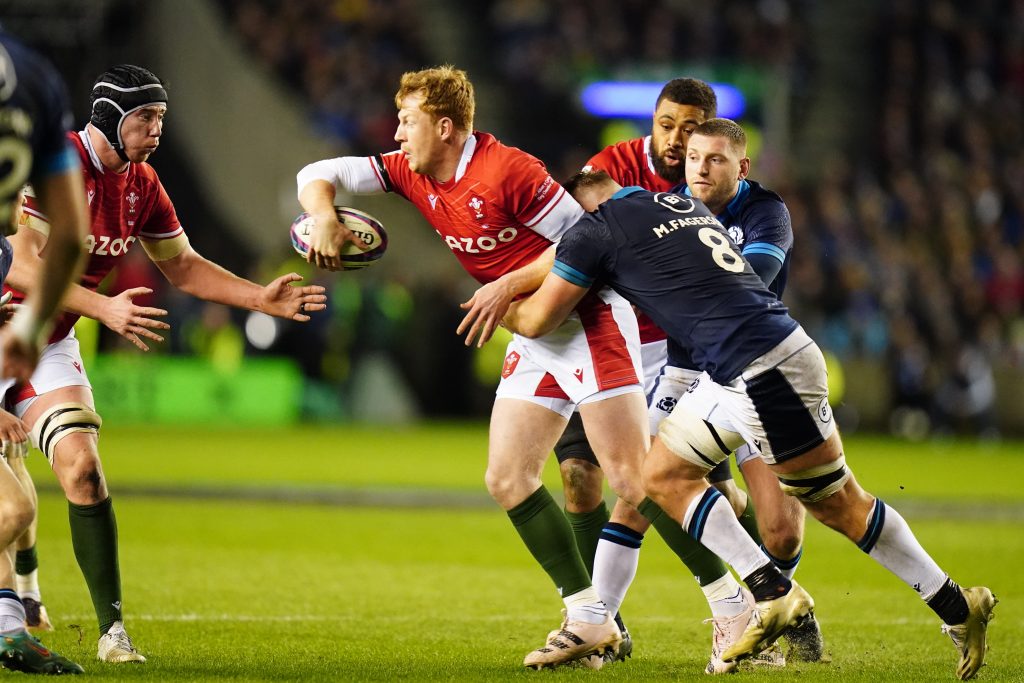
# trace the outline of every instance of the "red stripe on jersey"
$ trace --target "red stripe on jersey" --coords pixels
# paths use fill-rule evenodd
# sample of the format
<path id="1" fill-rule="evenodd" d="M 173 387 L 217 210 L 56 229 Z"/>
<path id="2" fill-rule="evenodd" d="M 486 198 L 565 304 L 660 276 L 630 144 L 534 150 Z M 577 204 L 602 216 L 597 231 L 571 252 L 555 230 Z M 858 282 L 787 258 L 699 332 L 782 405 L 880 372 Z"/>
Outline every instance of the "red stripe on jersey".
<path id="1" fill-rule="evenodd" d="M 564 188 L 559 187 L 559 192 L 553 200 L 545 207 L 540 214 L 534 217 L 524 224 L 528 227 L 532 227 L 540 223 L 552 212 L 562 199 L 565 193 Z"/>
<path id="2" fill-rule="evenodd" d="M 590 350 L 599 391 L 640 383 L 638 379 L 626 342 L 614 317 L 611 305 L 603 302 L 596 296 L 586 296 L 576 309 L 582 322 Z"/>
<path id="3" fill-rule="evenodd" d="M 152 233 L 143 231 L 139 233 L 139 236 L 152 241 L 175 238 L 185 233 L 183 229 L 184 228 L 180 227 L 172 233 Z"/>
<path id="4" fill-rule="evenodd" d="M 555 379 L 550 373 L 546 373 L 541 380 L 534 393 L 535 396 L 556 399 L 571 400 L 569 396 L 564 392 Z"/>

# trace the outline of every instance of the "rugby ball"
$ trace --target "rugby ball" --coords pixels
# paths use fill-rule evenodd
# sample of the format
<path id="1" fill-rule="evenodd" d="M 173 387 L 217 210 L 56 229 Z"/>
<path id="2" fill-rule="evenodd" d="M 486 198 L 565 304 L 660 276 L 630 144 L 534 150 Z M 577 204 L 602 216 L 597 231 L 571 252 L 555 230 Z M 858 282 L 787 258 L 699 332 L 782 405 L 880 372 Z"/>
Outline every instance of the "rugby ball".
<path id="1" fill-rule="evenodd" d="M 372 264 L 384 255 L 388 244 L 388 236 L 382 224 L 374 217 L 364 212 L 348 207 L 336 206 L 335 209 L 340 222 L 371 247 L 364 252 L 351 242 L 345 245 L 340 255 L 344 270 L 358 270 Z M 292 245 L 296 252 L 304 258 L 308 256 L 311 235 L 315 221 L 308 213 L 301 213 L 290 225 L 290 237 Z"/>

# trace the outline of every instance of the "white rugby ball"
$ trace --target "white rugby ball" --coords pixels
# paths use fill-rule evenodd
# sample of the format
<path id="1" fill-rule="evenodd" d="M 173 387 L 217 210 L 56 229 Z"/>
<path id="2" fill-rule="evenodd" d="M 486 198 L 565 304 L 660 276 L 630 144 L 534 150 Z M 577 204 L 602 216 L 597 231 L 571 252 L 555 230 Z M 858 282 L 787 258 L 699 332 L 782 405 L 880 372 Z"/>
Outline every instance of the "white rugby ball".
<path id="1" fill-rule="evenodd" d="M 383 256 L 387 248 L 389 238 L 381 222 L 369 214 L 349 207 L 336 206 L 335 209 L 340 222 L 371 247 L 364 252 L 351 242 L 345 245 L 340 256 L 344 270 L 358 270 L 372 264 Z M 290 239 L 295 251 L 304 258 L 309 254 L 309 240 L 315 221 L 308 213 L 301 213 L 290 225 Z"/>

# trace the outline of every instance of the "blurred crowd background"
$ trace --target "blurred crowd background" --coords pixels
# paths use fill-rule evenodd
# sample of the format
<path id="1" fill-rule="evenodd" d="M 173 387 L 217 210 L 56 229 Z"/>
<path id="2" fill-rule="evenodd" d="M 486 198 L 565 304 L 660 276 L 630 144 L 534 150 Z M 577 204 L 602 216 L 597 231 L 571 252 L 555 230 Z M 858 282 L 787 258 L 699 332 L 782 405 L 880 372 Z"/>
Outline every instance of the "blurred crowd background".
<path id="1" fill-rule="evenodd" d="M 991 438 L 1024 429 L 1016 389 L 1024 372 L 1024 0 L 893 0 L 883 1 L 737 0 L 703 3 L 669 0 L 494 0 L 419 3 L 408 0 L 186 0 L 179 11 L 211 5 L 225 41 L 238 46 L 246 73 L 265 80 L 298 105 L 305 126 L 322 141 L 322 157 L 393 150 L 394 92 L 402 72 L 448 61 L 468 70 L 478 90 L 477 126 L 543 159 L 558 180 L 569 175 L 606 144 L 648 133 L 651 120 L 606 120 L 584 112 L 579 96 L 582 85 L 593 80 L 661 80 L 685 75 L 737 85 L 748 99 L 741 121 L 750 136 L 754 178 L 780 193 L 790 206 L 796 246 L 785 302 L 830 355 L 843 427 L 888 430 L 912 438 L 963 432 Z M 474 283 L 456 270 L 420 272 L 415 261 L 387 258 L 371 271 L 337 276 L 314 272 L 289 254 L 282 224 L 280 249 L 257 248 L 245 238 L 247 226 L 222 226 L 216 197 L 203 190 L 188 154 L 176 149 L 175 135 L 191 122 L 175 116 L 174 82 L 164 144 L 153 160 L 197 249 L 233 269 L 263 281 L 293 268 L 330 287 L 330 310 L 309 325 L 266 325 L 251 315 L 202 304 L 169 291 L 139 249 L 109 285 L 115 290 L 144 283 L 156 290 L 153 301 L 169 308 L 175 332 L 160 353 L 200 355 L 236 365 L 263 354 L 291 356 L 305 379 L 303 414 L 308 418 L 363 417 L 360 407 L 375 399 L 390 403 L 378 418 L 486 414 L 504 347 L 494 342 L 481 353 L 464 349 L 453 333 Z M 145 17 L 148 2 L 99 0 L 85 13 L 66 0 L 1 0 L 0 18 L 51 56 L 67 76 L 80 106 L 92 80 L 108 63 L 145 47 L 126 38 Z M 101 352 L 121 350 L 118 338 L 99 333 Z M 83 45 L 121 46 L 83 59 Z M 252 145 L 287 145 L 287 139 L 253 139 Z M 391 226 L 393 243 L 415 227 Z M 280 171 L 289 181 L 297 167 Z"/>

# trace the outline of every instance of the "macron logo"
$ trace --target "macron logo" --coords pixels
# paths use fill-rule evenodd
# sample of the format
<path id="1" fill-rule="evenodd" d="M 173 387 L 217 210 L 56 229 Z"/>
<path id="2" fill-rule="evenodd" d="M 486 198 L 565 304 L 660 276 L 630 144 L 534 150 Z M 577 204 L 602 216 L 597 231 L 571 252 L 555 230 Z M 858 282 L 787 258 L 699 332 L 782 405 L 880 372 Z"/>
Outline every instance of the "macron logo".
<path id="1" fill-rule="evenodd" d="M 434 194 L 428 194 L 428 200 L 430 204 L 432 209 L 436 209 L 436 205 L 438 197 Z"/>
<path id="2" fill-rule="evenodd" d="M 583 379 L 583 369 L 581 368 L 577 368 L 573 373 L 576 378 L 582 383 Z"/>

